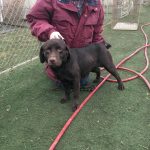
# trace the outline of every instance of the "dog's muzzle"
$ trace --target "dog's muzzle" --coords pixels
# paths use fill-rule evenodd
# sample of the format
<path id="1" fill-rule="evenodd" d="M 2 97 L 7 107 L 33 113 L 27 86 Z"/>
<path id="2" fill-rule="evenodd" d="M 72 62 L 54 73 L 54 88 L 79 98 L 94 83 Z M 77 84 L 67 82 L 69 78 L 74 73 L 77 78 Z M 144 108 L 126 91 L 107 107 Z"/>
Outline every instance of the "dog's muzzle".
<path id="1" fill-rule="evenodd" d="M 52 57 L 48 59 L 48 65 L 53 67 L 57 67 L 61 66 L 61 61 L 57 60 L 57 58 L 56 57 Z"/>

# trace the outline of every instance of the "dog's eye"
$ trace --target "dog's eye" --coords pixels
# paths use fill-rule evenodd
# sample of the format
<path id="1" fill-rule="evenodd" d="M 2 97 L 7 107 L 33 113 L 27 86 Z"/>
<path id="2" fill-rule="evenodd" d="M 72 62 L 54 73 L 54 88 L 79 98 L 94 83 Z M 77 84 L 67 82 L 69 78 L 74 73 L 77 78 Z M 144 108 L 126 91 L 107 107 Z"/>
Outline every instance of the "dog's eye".
<path id="1" fill-rule="evenodd" d="M 49 51 L 45 51 L 45 55 L 49 55 Z"/>
<path id="2" fill-rule="evenodd" d="M 60 54 L 62 51 L 62 49 L 57 49 L 57 50 Z"/>

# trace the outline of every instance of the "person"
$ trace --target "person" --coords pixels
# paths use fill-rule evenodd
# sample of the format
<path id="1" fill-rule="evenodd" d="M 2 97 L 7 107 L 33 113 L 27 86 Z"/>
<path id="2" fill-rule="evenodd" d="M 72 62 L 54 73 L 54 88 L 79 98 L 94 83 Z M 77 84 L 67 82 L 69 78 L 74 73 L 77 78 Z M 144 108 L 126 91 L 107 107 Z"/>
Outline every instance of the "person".
<path id="1" fill-rule="evenodd" d="M 37 0 L 35 4 L 27 15 L 26 17 L 30 27 L 32 35 L 36 37 L 39 41 L 44 42 L 48 40 L 49 39 L 57 38 L 62 39 L 64 39 L 67 45 L 71 48 L 79 48 L 84 47 L 92 43 L 104 43 L 108 49 L 110 45 L 106 43 L 102 35 L 104 18 L 104 13 L 102 5 L 100 0 Z M 45 67 L 45 71 L 49 78 L 57 82 L 57 79 L 54 74 L 50 67 L 46 64 Z M 89 77 L 88 76 L 83 79 L 81 79 L 81 86 L 85 86 L 87 85 L 89 81 Z"/>

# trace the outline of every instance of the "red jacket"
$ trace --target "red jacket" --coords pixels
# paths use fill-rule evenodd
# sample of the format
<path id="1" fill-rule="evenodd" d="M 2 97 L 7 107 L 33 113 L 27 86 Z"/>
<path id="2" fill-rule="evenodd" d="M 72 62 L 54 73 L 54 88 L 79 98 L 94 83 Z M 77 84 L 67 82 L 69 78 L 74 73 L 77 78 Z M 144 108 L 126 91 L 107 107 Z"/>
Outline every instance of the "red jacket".
<path id="1" fill-rule="evenodd" d="M 94 43 L 103 42 L 104 40 L 101 34 L 101 33 L 103 29 L 102 27 L 104 18 L 104 14 L 102 6 L 100 0 L 86 0 L 86 2 L 85 6 L 83 10 L 83 14 L 79 17 L 77 12 L 79 12 L 74 4 L 70 2 L 72 0 L 37 0 L 37 2 L 36 3 L 27 16 L 27 21 L 29 22 L 32 34 L 33 35 L 37 37 L 40 41 L 45 41 L 49 39 L 50 34 L 54 31 L 58 31 L 64 37 L 66 42 L 69 46 L 73 48 L 82 47 L 87 45 L 91 43 Z"/>

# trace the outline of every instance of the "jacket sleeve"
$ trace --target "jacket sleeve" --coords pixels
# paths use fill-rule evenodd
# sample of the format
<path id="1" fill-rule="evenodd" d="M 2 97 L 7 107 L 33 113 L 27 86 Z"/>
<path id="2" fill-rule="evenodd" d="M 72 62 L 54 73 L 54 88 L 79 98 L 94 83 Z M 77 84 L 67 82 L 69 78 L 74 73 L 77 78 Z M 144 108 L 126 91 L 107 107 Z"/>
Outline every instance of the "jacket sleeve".
<path id="1" fill-rule="evenodd" d="M 53 10 L 52 0 L 37 0 L 37 1 L 30 11 L 27 15 L 26 17 L 30 27 L 32 35 L 38 38 L 38 40 L 42 41 L 43 42 L 49 39 L 50 34 L 54 31 L 55 31 L 55 27 L 50 23 L 51 21 L 51 17 Z"/>
<path id="2" fill-rule="evenodd" d="M 102 35 L 103 29 L 104 15 L 104 11 L 102 5 L 100 5 L 100 10 L 99 15 L 98 22 L 95 26 L 94 28 L 93 41 L 91 42 L 96 43 L 100 43 L 104 42 L 104 39 Z"/>

